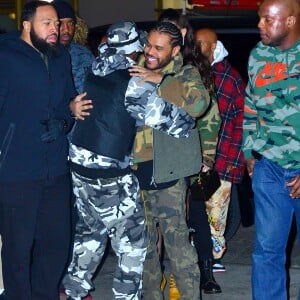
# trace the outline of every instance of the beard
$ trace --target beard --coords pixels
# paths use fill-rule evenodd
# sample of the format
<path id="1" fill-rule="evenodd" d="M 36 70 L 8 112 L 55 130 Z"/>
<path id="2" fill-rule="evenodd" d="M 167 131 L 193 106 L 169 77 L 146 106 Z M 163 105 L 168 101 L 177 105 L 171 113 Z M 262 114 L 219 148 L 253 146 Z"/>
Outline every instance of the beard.
<path id="1" fill-rule="evenodd" d="M 149 69 L 150 70 L 154 71 L 163 69 L 166 66 L 170 63 L 173 59 L 172 55 L 170 54 L 163 58 L 158 59 L 155 65 L 153 65 L 147 62 L 147 58 L 151 58 L 151 55 L 146 54 L 145 56 L 146 60 L 145 63 L 145 67 Z"/>
<path id="2" fill-rule="evenodd" d="M 34 47 L 40 52 L 45 55 L 49 57 L 57 56 L 59 53 L 59 51 L 58 42 L 57 42 L 54 44 L 49 43 L 45 40 L 40 38 L 36 33 L 33 27 L 30 31 L 30 35 L 31 41 Z"/>

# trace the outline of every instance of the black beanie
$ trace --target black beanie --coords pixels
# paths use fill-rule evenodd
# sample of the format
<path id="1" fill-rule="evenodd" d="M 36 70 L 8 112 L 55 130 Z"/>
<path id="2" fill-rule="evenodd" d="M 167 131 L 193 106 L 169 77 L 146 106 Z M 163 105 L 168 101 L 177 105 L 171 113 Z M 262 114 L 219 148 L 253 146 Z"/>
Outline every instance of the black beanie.
<path id="1" fill-rule="evenodd" d="M 70 18 L 74 20 L 76 22 L 75 12 L 74 11 L 71 5 L 64 1 L 58 0 L 56 0 L 52 2 L 57 12 L 59 19 Z"/>

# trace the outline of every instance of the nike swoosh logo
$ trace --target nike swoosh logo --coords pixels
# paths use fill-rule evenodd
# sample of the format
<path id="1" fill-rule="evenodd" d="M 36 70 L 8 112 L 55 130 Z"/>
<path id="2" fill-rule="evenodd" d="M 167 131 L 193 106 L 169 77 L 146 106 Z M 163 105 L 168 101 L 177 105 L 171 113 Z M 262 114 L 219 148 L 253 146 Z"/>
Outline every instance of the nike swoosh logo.
<path id="1" fill-rule="evenodd" d="M 291 74 L 287 75 L 287 67 L 285 63 L 276 62 L 272 63 L 273 62 L 268 62 L 261 71 L 257 74 L 256 81 L 256 87 L 260 87 L 268 85 L 272 82 L 273 83 L 283 80 L 291 76 Z"/>

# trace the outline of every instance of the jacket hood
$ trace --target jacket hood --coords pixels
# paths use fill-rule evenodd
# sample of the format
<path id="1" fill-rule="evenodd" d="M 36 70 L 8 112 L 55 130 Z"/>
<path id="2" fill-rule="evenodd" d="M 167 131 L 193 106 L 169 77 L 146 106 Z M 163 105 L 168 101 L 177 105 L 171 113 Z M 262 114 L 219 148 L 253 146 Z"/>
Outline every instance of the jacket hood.
<path id="1" fill-rule="evenodd" d="M 0 34 L 0 44 L 5 41 L 7 42 L 8 41 L 16 41 L 19 37 L 20 39 L 21 31 L 17 30 L 9 32 L 8 33 Z"/>
<path id="2" fill-rule="evenodd" d="M 224 58 L 228 56 L 228 52 L 222 42 L 218 40 L 217 43 L 216 47 L 214 51 L 213 56 L 214 60 L 211 65 L 214 65 L 216 63 L 221 62 Z"/>
<path id="3" fill-rule="evenodd" d="M 20 38 L 21 34 L 21 31 L 14 31 L 0 35 L 0 47 L 5 50 L 8 51 L 18 49 L 18 51 L 20 51 L 27 54 L 27 55 L 31 56 L 33 52 L 33 48 Z"/>
<path id="4" fill-rule="evenodd" d="M 29 55 L 32 55 L 32 53 L 39 53 L 38 51 L 26 42 L 25 41 L 21 39 L 21 31 L 17 30 L 13 31 L 3 34 L 0 35 L 0 46 L 6 47 L 7 50 L 11 47 L 14 49 L 18 49 L 21 51 L 25 52 Z M 54 56 L 58 56 L 60 55 L 63 48 L 63 46 L 59 44 L 58 43 L 58 48 L 57 52 L 52 55 Z"/>
<path id="5" fill-rule="evenodd" d="M 183 65 L 183 58 L 181 53 L 178 53 L 169 63 L 169 64 L 165 66 L 162 70 L 162 73 L 165 74 L 171 74 L 178 73 L 182 67 Z"/>
<path id="6" fill-rule="evenodd" d="M 280 54 L 291 53 L 296 53 L 298 52 L 298 48 L 300 44 L 300 40 L 299 40 L 290 47 L 284 50 L 282 50 L 277 47 L 272 47 L 268 45 L 263 44 L 260 40 L 252 51 L 256 49 L 255 48 L 260 49 L 260 51 L 263 51 L 263 53 L 267 53 L 271 51 L 274 55 Z"/>

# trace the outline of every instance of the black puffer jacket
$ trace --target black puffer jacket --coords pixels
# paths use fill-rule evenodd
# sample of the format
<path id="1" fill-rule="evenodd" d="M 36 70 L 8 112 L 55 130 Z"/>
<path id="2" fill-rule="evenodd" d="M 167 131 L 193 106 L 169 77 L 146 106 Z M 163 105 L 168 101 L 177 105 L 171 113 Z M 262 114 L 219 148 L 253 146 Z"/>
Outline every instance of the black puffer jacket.
<path id="1" fill-rule="evenodd" d="M 68 128 L 73 124 L 69 109 L 69 102 L 76 94 L 71 73 L 71 65 L 69 55 L 62 47 L 58 56 L 48 58 L 48 69 L 39 52 L 25 42 L 16 34 L 1 35 L 0 44 L 0 160 L 0 182 L 16 182 L 37 180 L 59 176 L 68 172 L 68 144 L 66 136 L 62 135 L 56 140 L 50 143 L 41 142 L 41 136 L 46 130 L 40 121 L 52 118 L 65 120 Z"/>

